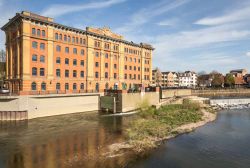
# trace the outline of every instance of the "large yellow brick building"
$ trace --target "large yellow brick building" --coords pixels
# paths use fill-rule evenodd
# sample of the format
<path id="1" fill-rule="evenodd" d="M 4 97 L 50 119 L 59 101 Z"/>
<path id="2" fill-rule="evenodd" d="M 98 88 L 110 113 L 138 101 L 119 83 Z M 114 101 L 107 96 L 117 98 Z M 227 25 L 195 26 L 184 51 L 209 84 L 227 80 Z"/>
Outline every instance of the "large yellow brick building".
<path id="1" fill-rule="evenodd" d="M 6 34 L 6 59 L 7 63 L 6 70 L 7 79 L 6 82 L 11 92 L 21 94 L 40 94 L 63 93 L 101 92 L 108 88 L 121 89 L 125 90 L 136 85 L 142 86 L 146 86 L 150 84 L 152 76 L 152 54 L 153 48 L 151 45 L 143 43 L 138 44 L 124 40 L 122 36 L 114 33 L 108 28 L 92 28 L 88 27 L 84 30 L 79 29 L 55 23 L 52 18 L 42 16 L 29 12 L 23 11 L 11 19 L 1 28 Z"/>

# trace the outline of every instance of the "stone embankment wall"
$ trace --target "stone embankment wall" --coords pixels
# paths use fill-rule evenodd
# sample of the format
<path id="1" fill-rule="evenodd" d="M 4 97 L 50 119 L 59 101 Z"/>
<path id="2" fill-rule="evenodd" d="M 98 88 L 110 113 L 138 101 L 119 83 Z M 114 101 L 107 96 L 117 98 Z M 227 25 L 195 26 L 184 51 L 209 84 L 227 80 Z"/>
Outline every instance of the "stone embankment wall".
<path id="1" fill-rule="evenodd" d="M 250 89 L 246 89 L 241 88 L 237 89 L 215 89 L 199 90 L 192 90 L 192 95 L 196 96 L 207 97 L 211 97 L 228 96 L 233 97 L 246 96 L 250 96 Z"/>
<path id="2" fill-rule="evenodd" d="M 241 98 L 243 99 L 211 99 L 210 101 L 210 105 L 215 106 L 220 105 L 218 106 L 231 105 L 243 105 L 250 104 L 250 99 L 245 98 L 247 99 Z"/>
<path id="3" fill-rule="evenodd" d="M 159 92 L 146 92 L 144 93 L 123 93 L 118 95 L 118 99 L 119 101 L 117 105 L 117 112 L 126 112 L 134 110 L 139 108 L 139 107 L 142 103 L 146 103 L 150 105 L 156 105 L 158 104 L 160 100 L 160 96 Z"/>
<path id="4" fill-rule="evenodd" d="M 9 117 L 6 118 L 5 115 L 8 114 L 14 115 L 15 112 L 21 112 L 26 111 L 27 113 L 27 117 L 21 119 L 30 119 L 34 118 L 50 116 L 73 113 L 91 111 L 98 111 L 99 109 L 99 99 L 100 95 L 98 94 L 79 94 L 77 95 L 60 95 L 32 96 L 26 96 L 8 97 L 4 96 L 0 97 L 0 112 L 3 117 L 4 115 L 4 119 L 9 120 Z M 11 112 L 13 113 L 8 113 Z"/>
<path id="5" fill-rule="evenodd" d="M 191 96 L 192 92 L 191 93 L 191 89 L 168 89 L 166 90 L 162 90 L 162 99 L 169 98 L 177 96 Z"/>

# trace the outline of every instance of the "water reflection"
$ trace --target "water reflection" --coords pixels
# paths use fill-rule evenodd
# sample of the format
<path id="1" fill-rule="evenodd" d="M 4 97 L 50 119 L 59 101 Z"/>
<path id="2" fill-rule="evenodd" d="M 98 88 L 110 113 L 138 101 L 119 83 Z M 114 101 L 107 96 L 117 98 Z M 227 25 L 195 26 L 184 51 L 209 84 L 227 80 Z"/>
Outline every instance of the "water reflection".
<path id="1" fill-rule="evenodd" d="M 126 163 L 126 159 L 124 157 L 120 157 L 102 160 L 101 156 L 107 149 L 107 145 L 117 142 L 121 142 L 123 139 L 123 128 L 129 123 L 130 117 L 99 117 L 95 112 L 90 114 L 79 114 L 67 116 L 52 117 L 32 120 L 28 122 L 19 122 L 1 123 L 0 128 L 0 167 L 7 168 L 53 168 L 76 167 L 105 167 L 114 168 L 122 165 Z"/>

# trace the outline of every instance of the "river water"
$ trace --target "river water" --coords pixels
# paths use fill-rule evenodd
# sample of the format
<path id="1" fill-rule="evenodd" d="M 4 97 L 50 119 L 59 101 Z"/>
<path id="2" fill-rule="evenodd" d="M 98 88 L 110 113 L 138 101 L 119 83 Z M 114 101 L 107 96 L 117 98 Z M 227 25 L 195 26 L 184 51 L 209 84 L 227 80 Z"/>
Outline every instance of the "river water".
<path id="1" fill-rule="evenodd" d="M 117 168 L 121 167 L 132 168 L 224 168 L 250 168 L 250 109 L 243 109 L 241 110 L 230 110 L 219 112 L 217 120 L 202 127 L 191 133 L 178 136 L 178 137 L 167 142 L 146 156 L 135 160 L 133 156 L 124 155 L 102 159 L 102 154 L 106 152 L 109 145 L 115 143 L 124 141 L 124 131 L 127 126 L 134 118 L 133 116 L 118 116 L 100 117 L 97 113 L 79 114 L 51 117 L 31 120 L 28 122 L 18 122 L 0 123 L 0 168 L 66 168 L 70 167 L 79 168 Z"/>

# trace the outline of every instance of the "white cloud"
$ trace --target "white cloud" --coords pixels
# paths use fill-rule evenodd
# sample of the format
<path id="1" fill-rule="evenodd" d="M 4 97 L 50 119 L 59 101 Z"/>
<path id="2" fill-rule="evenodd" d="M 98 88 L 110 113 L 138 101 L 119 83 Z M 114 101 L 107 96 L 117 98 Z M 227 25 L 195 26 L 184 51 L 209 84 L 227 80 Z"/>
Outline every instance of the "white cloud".
<path id="1" fill-rule="evenodd" d="M 207 17 L 199 20 L 194 23 L 200 25 L 205 25 L 210 26 L 226 24 L 234 22 L 238 22 L 248 20 L 250 20 L 250 6 L 248 5 L 247 7 L 239 8 L 240 9 L 231 10 L 227 12 L 223 15 L 216 17 Z"/>
<path id="2" fill-rule="evenodd" d="M 250 57 L 250 52 L 248 52 L 247 51 L 246 56 Z"/>
<path id="3" fill-rule="evenodd" d="M 163 14 L 179 7 L 189 2 L 191 0 L 176 0 L 171 3 L 165 1 L 161 1 L 161 2 L 147 8 L 144 8 L 133 14 L 129 21 L 124 25 L 123 26 L 116 29 L 115 31 L 121 33 L 128 32 L 133 30 L 137 27 L 146 23 L 155 17 Z"/>
<path id="4" fill-rule="evenodd" d="M 117 4 L 127 1 L 125 0 L 106 0 L 108 1 L 93 2 L 84 4 L 72 5 L 66 4 L 68 5 L 62 4 L 55 4 L 50 6 L 42 12 L 42 15 L 52 17 L 56 17 L 64 15 L 69 13 L 83 11 L 83 10 L 94 9 L 106 8 L 116 4 Z"/>
<path id="5" fill-rule="evenodd" d="M 174 25 L 178 24 L 178 19 L 174 18 L 170 19 L 169 19 L 158 22 L 157 25 L 162 26 L 176 26 Z"/>

